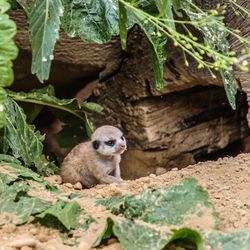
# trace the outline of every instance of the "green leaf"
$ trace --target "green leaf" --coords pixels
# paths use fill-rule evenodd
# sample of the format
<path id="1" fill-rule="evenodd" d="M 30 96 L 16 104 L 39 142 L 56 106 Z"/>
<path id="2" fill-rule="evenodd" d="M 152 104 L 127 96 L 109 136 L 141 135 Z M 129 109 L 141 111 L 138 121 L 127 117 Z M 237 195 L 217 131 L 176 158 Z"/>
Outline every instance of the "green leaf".
<path id="1" fill-rule="evenodd" d="M 85 127 L 79 119 L 76 119 L 76 118 L 69 115 L 67 116 L 65 116 L 64 114 L 63 119 L 61 115 L 60 118 L 61 120 L 62 118 L 65 124 L 66 125 L 63 125 L 62 129 L 59 133 L 55 134 L 55 138 L 57 142 L 60 146 L 64 148 L 73 147 L 78 144 L 82 142 L 88 138 Z"/>
<path id="2" fill-rule="evenodd" d="M 117 36 L 119 33 L 118 0 L 109 0 L 111 1 L 103 0 L 88 1 L 84 0 L 64 0 L 65 12 L 62 21 L 62 25 L 66 33 L 71 36 L 79 36 L 81 39 L 91 41 L 98 43 L 104 43 L 110 40 L 112 36 Z"/>
<path id="3" fill-rule="evenodd" d="M 146 25 L 140 22 L 140 25 L 147 37 L 150 45 L 153 64 L 154 75 L 156 87 L 157 90 L 160 91 L 163 89 L 164 83 L 163 79 L 164 65 L 166 59 L 165 54 L 165 48 L 164 48 L 167 41 L 166 37 L 159 37 L 157 36 L 157 32 L 154 27 L 149 24 Z"/>
<path id="4" fill-rule="evenodd" d="M 182 18 L 183 16 L 182 12 L 181 12 L 182 10 L 181 5 L 181 1 L 183 0 L 172 0 L 172 5 L 175 13 L 178 17 Z"/>
<path id="5" fill-rule="evenodd" d="M 23 8 L 26 13 L 29 13 L 31 10 L 33 3 L 34 5 L 34 0 L 16 0 L 21 7 Z"/>
<path id="6" fill-rule="evenodd" d="M 127 33 L 127 12 L 126 8 L 123 3 L 119 2 L 119 28 L 120 32 L 121 46 L 124 51 L 126 49 Z"/>
<path id="7" fill-rule="evenodd" d="M 31 122 L 42 108 L 43 105 L 48 106 L 52 112 L 58 119 L 64 123 L 63 129 L 55 136 L 60 146 L 65 147 L 71 147 L 81 142 L 88 137 L 90 137 L 93 132 L 94 128 L 90 121 L 88 120 L 86 112 L 95 112 L 99 113 L 103 110 L 102 106 L 92 102 L 88 102 L 80 103 L 75 99 L 59 99 L 55 97 L 55 93 L 53 85 L 47 85 L 49 86 L 40 89 L 36 89 L 31 91 L 27 93 L 23 92 L 15 92 L 8 90 L 8 95 L 17 101 L 25 102 L 31 104 L 31 110 L 28 110 L 29 118 L 29 122 Z M 35 106 L 39 105 L 40 109 Z"/>
<path id="8" fill-rule="evenodd" d="M 226 55 L 229 53 L 229 49 L 230 47 L 229 43 L 227 39 L 228 33 L 226 29 L 222 28 L 224 25 L 223 21 L 219 20 L 219 18 L 215 16 L 210 16 L 207 19 L 207 15 L 202 13 L 197 13 L 190 5 L 189 1 L 182 1 L 182 7 L 185 12 L 192 21 L 203 21 L 204 25 L 196 27 L 203 34 L 204 40 L 207 46 L 209 46 L 212 50 L 217 51 Z M 236 102 L 237 84 L 235 79 L 233 76 L 233 68 L 230 72 L 230 70 L 221 69 L 220 72 L 224 83 L 224 87 L 230 104 L 232 109 L 236 110 Z M 217 58 L 216 54 L 212 54 L 213 58 L 216 62 Z M 220 23 L 221 25 L 217 24 Z"/>
<path id="9" fill-rule="evenodd" d="M 6 123 L 3 129 L 3 137 L 4 143 L 8 145 L 12 152 L 13 156 L 22 160 L 26 166 L 30 167 L 34 166 L 38 173 L 47 175 L 54 171 L 52 167 L 46 160 L 42 158 L 42 151 L 43 147 L 42 142 L 44 138 L 39 132 L 34 130 L 34 126 L 28 125 L 26 121 L 26 117 L 23 111 L 18 104 L 9 97 L 5 104 L 6 114 Z"/>
<path id="10" fill-rule="evenodd" d="M 229 233 L 225 233 L 217 231 L 218 232 L 215 231 L 207 235 L 205 235 L 206 241 L 206 245 L 208 245 L 209 249 L 224 250 L 249 250 L 250 242 L 250 230 L 244 230 L 246 231 L 241 231 Z"/>
<path id="11" fill-rule="evenodd" d="M 88 137 L 90 137 L 93 132 L 94 128 L 93 124 L 92 123 L 88 118 L 89 117 L 85 116 L 85 126 L 86 132 Z"/>
<path id="12" fill-rule="evenodd" d="M 19 104 L 22 108 L 27 117 L 27 119 L 26 119 L 28 124 L 30 124 L 34 122 L 34 121 L 42 110 L 43 108 L 43 106 L 38 104 L 34 104 L 30 103 L 20 102 Z"/>
<path id="13" fill-rule="evenodd" d="M 176 30 L 172 9 L 172 0 L 155 0 L 157 6 L 159 11 L 160 12 L 159 17 L 163 17 L 163 18 L 167 19 L 165 22 L 170 29 Z"/>
<path id="14" fill-rule="evenodd" d="M 7 98 L 7 94 L 5 89 L 1 87 L 0 88 L 0 128 L 2 128 L 6 122 L 6 116 L 4 104 L 6 102 Z"/>
<path id="15" fill-rule="evenodd" d="M 127 250 L 132 250 L 143 249 L 147 250 L 158 249 L 166 249 L 173 241 L 177 244 L 180 242 L 187 242 L 193 247 L 192 249 L 203 250 L 203 242 L 200 234 L 197 232 L 188 228 L 183 228 L 176 230 L 171 230 L 167 228 L 161 228 L 146 224 L 143 224 L 137 221 L 133 221 L 121 219 L 116 221 L 114 221 L 108 217 L 106 225 L 101 235 L 97 239 L 92 247 L 98 247 L 102 241 L 109 239 L 113 234 L 117 237 L 121 245 L 122 249 Z"/>
<path id="16" fill-rule="evenodd" d="M 203 217 L 210 216 L 211 223 L 210 227 L 215 229 L 218 225 L 218 217 L 212 204 L 208 200 L 208 194 L 199 185 L 198 187 L 196 179 L 186 179 L 178 185 L 164 187 L 156 190 L 147 190 L 137 195 L 133 196 L 115 197 L 108 200 L 102 200 L 98 202 L 110 209 L 113 214 L 122 214 L 125 218 L 134 220 L 135 219 L 141 220 L 148 223 L 163 225 L 185 225 L 186 220 L 190 217 L 188 215 L 196 216 L 201 222 Z"/>
<path id="17" fill-rule="evenodd" d="M 8 95 L 11 97 L 16 99 L 20 101 L 32 102 L 32 99 L 34 104 L 36 100 L 37 102 L 37 104 L 46 105 L 47 102 L 47 105 L 51 104 L 51 108 L 54 103 L 55 106 L 65 106 L 74 102 L 76 100 L 74 99 L 59 99 L 55 97 L 55 91 L 53 86 L 51 85 L 49 85 L 43 88 L 31 90 L 30 92 L 21 92 L 23 91 L 18 92 L 14 92 L 10 90 L 8 90 Z M 75 106 L 79 106 L 79 104 L 75 104 Z"/>
<path id="18" fill-rule="evenodd" d="M 234 79 L 232 71 L 226 70 L 220 70 L 220 73 L 223 80 L 224 86 L 228 100 L 233 110 L 237 109 L 236 108 L 236 100 L 237 88 L 237 84 L 235 78 Z"/>
<path id="19" fill-rule="evenodd" d="M 164 36 L 158 35 L 158 31 L 157 30 L 152 24 L 143 20 L 139 14 L 138 16 L 135 12 L 135 22 L 140 25 L 141 28 L 144 32 L 148 40 L 151 50 L 153 65 L 154 76 L 156 88 L 160 92 L 163 88 L 163 84 L 164 84 L 163 80 L 164 64 L 166 59 L 165 50 L 165 45 L 168 39 Z"/>
<path id="20" fill-rule="evenodd" d="M 163 249 L 164 247 L 167 243 L 167 239 L 169 239 L 170 238 L 168 233 L 164 233 L 145 225 L 140 225 L 129 220 L 122 220 L 117 222 L 116 222 L 113 228 L 114 233 L 117 237 L 122 247 L 122 249 L 127 250 L 132 250 L 143 249 L 147 250 L 158 249 Z"/>
<path id="21" fill-rule="evenodd" d="M 13 164 L 21 165 L 21 162 L 19 160 L 12 156 L 4 154 L 0 154 L 0 163 L 5 163 L 10 164 L 14 163 Z"/>
<path id="22" fill-rule="evenodd" d="M 46 210 L 42 213 L 36 216 L 34 222 L 39 222 L 46 225 L 53 227 L 61 228 L 63 230 L 68 230 L 68 231 L 75 228 L 79 225 L 78 220 L 81 210 L 81 208 L 79 204 L 75 202 L 67 202 L 60 200 L 56 202 L 56 204 Z"/>
<path id="23" fill-rule="evenodd" d="M 19 180 L 17 181 L 22 181 L 25 183 L 26 180 L 31 180 L 35 181 L 39 189 L 41 188 L 45 191 L 53 192 L 55 194 L 60 194 L 61 192 L 54 186 L 45 180 L 41 176 L 30 169 L 26 167 L 22 166 L 21 162 L 12 156 L 0 154 L 0 172 L 4 173 L 3 174 L 2 176 L 7 176 L 11 177 L 11 180 L 14 181 Z M 32 186 L 32 190 L 36 189 L 34 188 L 36 187 Z"/>
<path id="24" fill-rule="evenodd" d="M 81 226 L 81 228 L 85 231 L 87 231 L 89 227 L 90 224 L 93 223 L 97 223 L 97 221 L 90 215 L 86 214 L 83 219 L 84 219 L 84 221 Z"/>
<path id="25" fill-rule="evenodd" d="M 11 7 L 11 10 L 15 10 L 20 9 L 20 5 L 18 4 L 17 0 L 8 0 L 9 3 Z"/>
<path id="26" fill-rule="evenodd" d="M 16 27 L 15 23 L 11 20 L 10 20 L 8 15 L 4 14 L 10 7 L 9 3 L 5 0 L 0 0 L 0 87 L 5 87 L 11 85 L 14 79 L 14 77 L 12 67 L 12 61 L 16 58 L 18 51 L 18 50 L 14 43 L 13 38 L 16 33 Z"/>
<path id="27" fill-rule="evenodd" d="M 169 246 L 169 243 L 174 243 L 177 245 L 183 245 L 183 247 L 186 247 L 190 245 L 193 246 L 192 249 L 203 250 L 203 247 L 204 243 L 201 234 L 196 231 L 189 228 L 180 228 L 182 229 L 174 230 L 173 229 L 174 234 L 171 237 L 168 244 Z"/>
<path id="28" fill-rule="evenodd" d="M 83 102 L 85 103 L 81 103 L 81 107 L 85 110 L 90 112 L 94 112 L 99 113 L 103 111 L 103 107 L 100 105 L 96 103 L 90 102 Z"/>
<path id="29" fill-rule="evenodd" d="M 70 114 L 73 115 L 79 119 L 83 122 L 82 125 L 84 125 L 86 121 L 86 116 L 85 112 L 101 112 L 103 108 L 99 105 L 94 103 L 89 102 L 91 103 L 83 102 L 85 103 L 80 103 L 75 99 L 60 99 L 55 97 L 55 93 L 54 88 L 52 85 L 48 85 L 48 86 L 40 89 L 36 89 L 31 91 L 27 93 L 23 92 L 15 92 L 8 90 L 8 95 L 14 99 L 18 101 L 20 101 L 35 104 L 43 105 L 47 106 L 52 109 L 65 111 Z"/>
<path id="30" fill-rule="evenodd" d="M 107 218 L 107 221 L 105 226 L 101 234 L 97 237 L 95 241 L 92 245 L 92 248 L 98 247 L 100 245 L 103 240 L 107 240 L 108 239 L 112 236 L 113 232 L 113 228 L 114 222 L 111 218 Z"/>
<path id="31" fill-rule="evenodd" d="M 18 225 L 27 222 L 30 215 L 38 214 L 48 208 L 51 204 L 51 202 L 42 200 L 35 197 L 32 197 L 26 194 L 30 187 L 25 183 L 14 182 L 13 184 L 9 186 L 6 176 L 0 173 L 0 206 L 1 224 L 9 223 L 13 223 Z"/>
<path id="32" fill-rule="evenodd" d="M 6 12 L 10 9 L 10 3 L 9 5 L 8 1 L 4 0 L 1 0 L 0 3 L 0 14 L 2 14 Z"/>
<path id="33" fill-rule="evenodd" d="M 27 13 L 28 17 L 30 38 L 32 50 L 32 73 L 37 75 L 38 79 L 42 82 L 48 79 L 51 65 L 51 61 L 53 60 L 53 52 L 56 41 L 59 36 L 60 23 L 60 18 L 63 14 L 63 6 L 61 0 L 34 0 L 31 8 L 26 8 Z M 18 1 L 21 2 L 21 0 Z"/>

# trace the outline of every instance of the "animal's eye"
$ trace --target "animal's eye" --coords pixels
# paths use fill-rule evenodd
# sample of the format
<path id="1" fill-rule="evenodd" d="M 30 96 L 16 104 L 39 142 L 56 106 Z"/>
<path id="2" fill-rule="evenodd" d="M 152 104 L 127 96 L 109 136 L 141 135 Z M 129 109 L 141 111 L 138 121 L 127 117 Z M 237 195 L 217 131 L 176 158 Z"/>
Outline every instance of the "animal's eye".
<path id="1" fill-rule="evenodd" d="M 125 140 L 124 136 L 121 136 L 121 140 L 125 141 L 123 140 Z"/>
<path id="2" fill-rule="evenodd" d="M 116 141 L 117 140 L 108 140 L 110 141 L 105 141 L 105 144 L 112 147 L 113 146 L 115 145 Z"/>

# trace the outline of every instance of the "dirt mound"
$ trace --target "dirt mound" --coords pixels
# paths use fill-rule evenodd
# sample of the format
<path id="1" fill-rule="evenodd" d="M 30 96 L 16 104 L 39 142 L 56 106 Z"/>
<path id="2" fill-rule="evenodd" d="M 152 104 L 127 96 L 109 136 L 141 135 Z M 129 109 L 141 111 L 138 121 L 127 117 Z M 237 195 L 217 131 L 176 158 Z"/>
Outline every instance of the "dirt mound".
<path id="1" fill-rule="evenodd" d="M 231 157 L 197 164 L 193 165 L 181 170 L 175 169 L 163 175 L 159 176 L 152 175 L 132 181 L 126 181 L 122 184 L 100 185 L 90 189 L 80 190 L 75 189 L 70 185 L 66 184 L 60 185 L 60 176 L 52 176 L 46 179 L 63 191 L 67 193 L 74 193 L 101 198 L 108 198 L 119 195 L 135 194 L 147 188 L 153 189 L 171 184 L 175 184 L 187 177 L 192 177 L 196 178 L 201 186 L 208 191 L 210 199 L 214 205 L 216 210 L 219 214 L 221 220 L 219 229 L 225 232 L 231 232 L 250 228 L 250 198 L 249 194 L 250 186 L 250 154 L 242 154 L 234 158 Z M 89 230 L 84 233 L 79 231 L 81 238 L 79 247 L 71 247 L 72 242 L 67 241 L 67 245 L 63 245 L 63 241 L 58 231 L 50 228 L 46 228 L 38 224 L 30 224 L 21 226 L 9 225 L 5 225 L 0 231 L 0 250 L 9 250 L 20 249 L 24 250 L 37 249 L 88 249 L 91 241 L 99 234 L 100 228 L 100 224 L 92 223 Z M 93 199 L 87 197 L 84 201 L 84 207 L 88 207 L 88 213 L 93 214 L 105 222 L 108 211 L 101 206 L 94 206 Z M 110 240 L 107 246 L 102 247 L 106 249 L 120 249 L 120 245 L 114 240 Z"/>

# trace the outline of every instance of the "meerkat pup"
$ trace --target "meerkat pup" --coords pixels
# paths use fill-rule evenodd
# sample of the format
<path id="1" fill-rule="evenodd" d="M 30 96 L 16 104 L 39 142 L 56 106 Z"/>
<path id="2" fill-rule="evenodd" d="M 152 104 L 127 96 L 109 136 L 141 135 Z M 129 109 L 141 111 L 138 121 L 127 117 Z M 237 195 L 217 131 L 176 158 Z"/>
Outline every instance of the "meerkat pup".
<path id="1" fill-rule="evenodd" d="M 99 127 L 95 130 L 91 137 L 91 141 L 82 143 L 74 147 L 64 160 L 61 166 L 61 173 L 62 179 L 64 183 L 70 183 L 74 184 L 80 182 L 83 187 L 89 188 L 97 184 L 112 183 L 118 183 L 122 182 L 120 174 L 120 168 L 119 164 L 121 159 L 121 154 L 127 149 L 126 141 L 124 137 L 122 132 L 118 128 L 111 126 L 107 125 Z"/>

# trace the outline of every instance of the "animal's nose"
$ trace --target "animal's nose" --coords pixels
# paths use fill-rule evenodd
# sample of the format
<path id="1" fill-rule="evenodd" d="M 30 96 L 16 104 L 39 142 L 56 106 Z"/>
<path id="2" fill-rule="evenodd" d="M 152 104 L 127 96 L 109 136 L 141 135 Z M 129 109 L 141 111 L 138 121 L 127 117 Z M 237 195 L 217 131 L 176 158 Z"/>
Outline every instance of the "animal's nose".
<path id="1" fill-rule="evenodd" d="M 120 146 L 123 150 L 126 146 L 125 144 L 121 144 Z"/>

